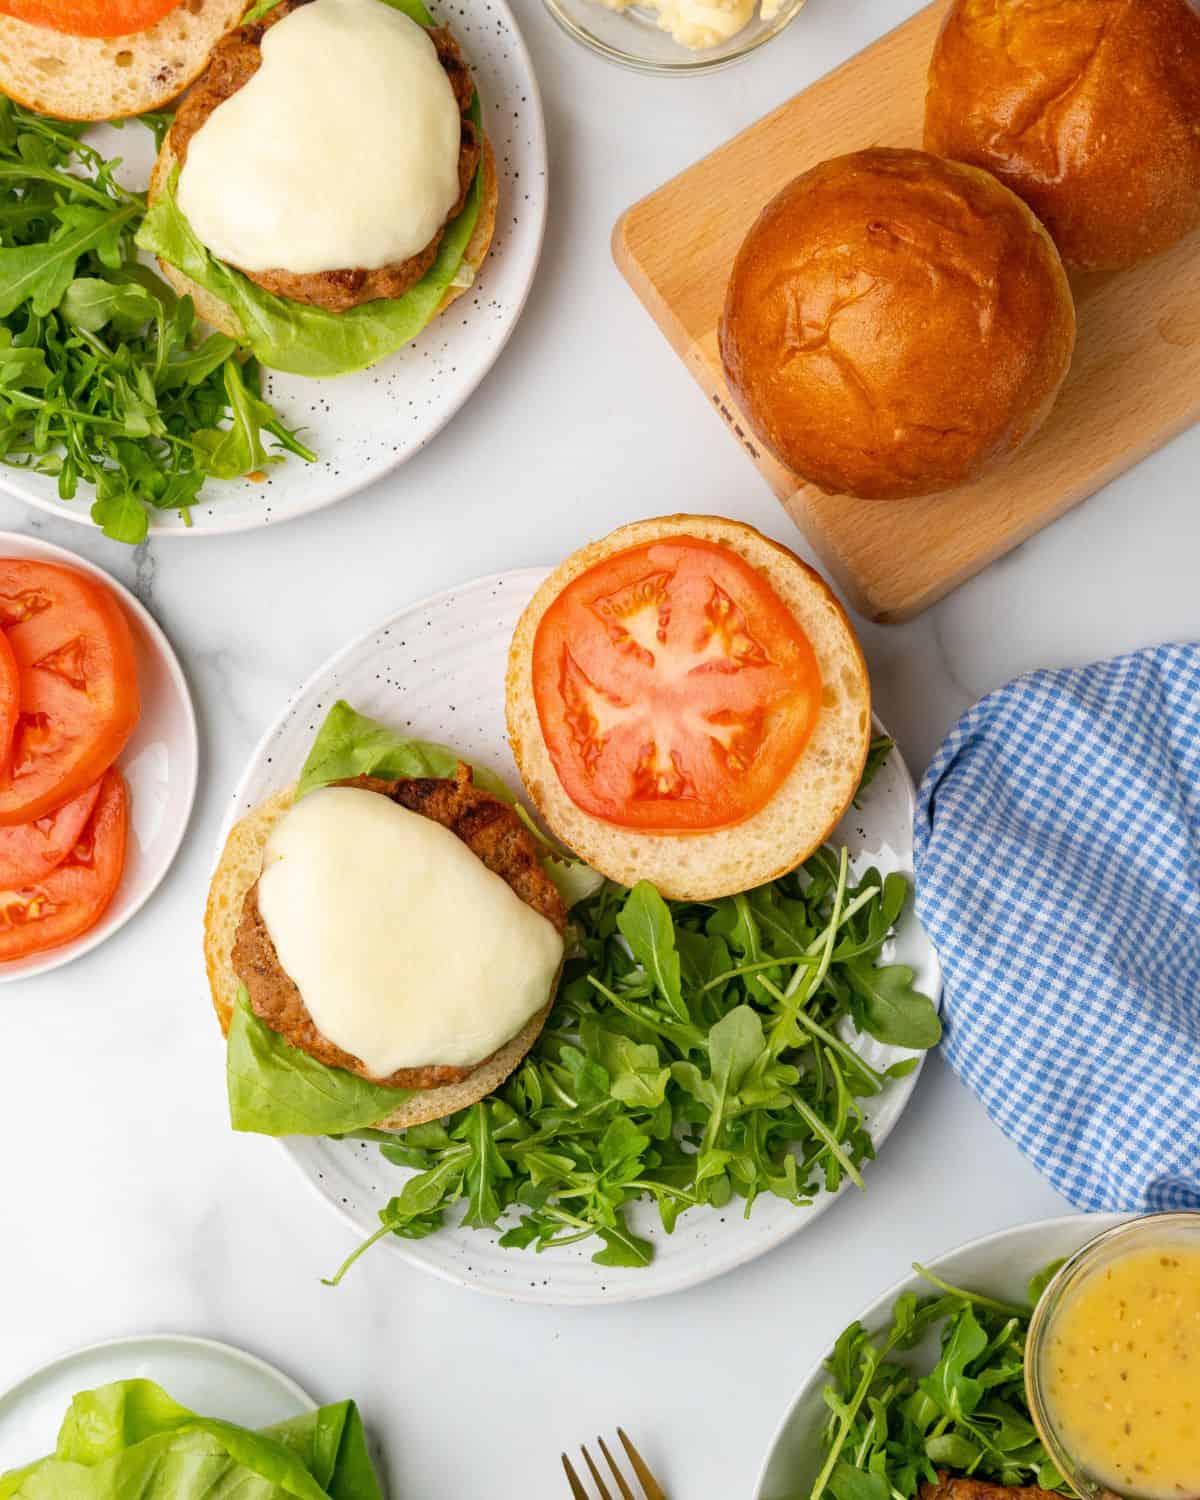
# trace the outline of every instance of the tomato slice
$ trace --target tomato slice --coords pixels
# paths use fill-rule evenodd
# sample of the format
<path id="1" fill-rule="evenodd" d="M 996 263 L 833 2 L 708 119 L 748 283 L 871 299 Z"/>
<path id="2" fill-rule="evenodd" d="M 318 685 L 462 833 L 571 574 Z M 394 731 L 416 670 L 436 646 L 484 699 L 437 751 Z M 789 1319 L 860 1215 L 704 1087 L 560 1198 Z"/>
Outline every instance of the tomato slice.
<path id="1" fill-rule="evenodd" d="M 115 595 L 101 584 L 70 569 L 41 561 L 0 559 L 0 617 L 20 673 L 20 706 L 10 763 L 0 776 L 0 827 L 33 822 L 78 796 L 113 764 L 136 725 L 140 711 L 135 654 L 129 625 Z"/>
<path id="2" fill-rule="evenodd" d="M 11 756 L 13 741 L 19 713 L 20 696 L 19 670 L 10 643 L 0 631 L 0 772 L 7 768 Z"/>
<path id="3" fill-rule="evenodd" d="M 100 790 L 99 782 L 60 808 L 33 822 L 0 828 L 0 888 L 17 887 L 42 879 L 65 860 L 79 839 L 94 809 Z"/>
<path id="4" fill-rule="evenodd" d="M 536 708 L 552 763 L 567 794 L 580 809 L 610 824 L 652 832 L 699 833 L 736 825 L 760 810 L 777 791 L 805 747 L 816 721 L 821 695 L 820 671 L 808 637 L 768 582 L 730 548 L 682 534 L 609 556 L 571 581 L 542 617 L 533 645 L 533 689 Z"/>
<path id="5" fill-rule="evenodd" d="M 0 13 L 33 25 L 81 37 L 117 37 L 146 31 L 178 7 L 182 0 L 0 0 Z"/>
<path id="6" fill-rule="evenodd" d="M 119 772 L 111 768 L 100 781 L 94 811 L 65 860 L 41 880 L 0 890 L 0 961 L 18 959 L 65 944 L 88 932 L 103 914 L 119 884 L 125 861 L 128 822 L 128 799 L 124 781 Z"/>

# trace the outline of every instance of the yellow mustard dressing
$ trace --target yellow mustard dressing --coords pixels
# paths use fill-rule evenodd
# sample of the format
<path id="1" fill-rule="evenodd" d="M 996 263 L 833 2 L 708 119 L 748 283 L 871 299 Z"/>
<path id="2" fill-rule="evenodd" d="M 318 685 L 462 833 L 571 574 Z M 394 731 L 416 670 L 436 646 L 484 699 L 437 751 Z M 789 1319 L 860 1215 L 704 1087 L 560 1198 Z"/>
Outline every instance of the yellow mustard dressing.
<path id="1" fill-rule="evenodd" d="M 1171 1245 L 1128 1252 L 1087 1274 L 1065 1298 L 1048 1331 L 1040 1368 L 1048 1412 L 1065 1447 L 1095 1480 L 1118 1491 L 1165 1500 L 1200 1497 L 1200 1246 Z"/>

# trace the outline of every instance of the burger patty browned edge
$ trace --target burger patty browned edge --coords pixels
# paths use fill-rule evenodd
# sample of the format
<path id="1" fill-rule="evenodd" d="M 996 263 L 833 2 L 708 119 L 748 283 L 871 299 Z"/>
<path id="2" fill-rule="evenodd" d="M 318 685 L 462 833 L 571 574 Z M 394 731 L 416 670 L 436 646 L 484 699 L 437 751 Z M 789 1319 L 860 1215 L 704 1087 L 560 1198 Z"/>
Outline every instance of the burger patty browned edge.
<path id="1" fill-rule="evenodd" d="M 389 781 L 363 776 L 331 784 L 372 791 L 438 823 L 455 834 L 488 869 L 500 877 L 523 902 L 551 922 L 560 934 L 566 933 L 566 911 L 556 886 L 543 869 L 536 842 L 509 806 L 472 784 L 470 767 L 460 763 L 453 779 L 412 779 Z M 297 986 L 284 971 L 257 902 L 257 881 L 245 898 L 232 953 L 232 965 L 248 993 L 253 1014 L 289 1043 L 325 1064 L 397 1089 L 422 1090 L 462 1082 L 476 1069 L 437 1065 L 399 1070 L 384 1079 L 373 1076 L 359 1059 L 331 1043 L 316 1027 Z"/>
<path id="2" fill-rule="evenodd" d="M 280 269 L 252 271 L 236 267 L 247 278 L 268 292 L 338 314 L 372 300 L 401 298 L 426 275 L 435 260 L 444 232 L 444 225 L 422 251 L 404 261 L 373 269 L 349 268 L 302 274 Z M 309 0 L 284 0 L 265 17 L 229 32 L 215 47 L 207 69 L 183 99 L 168 136 L 168 145 L 182 167 L 190 141 L 218 105 L 233 96 L 257 71 L 261 63 L 261 41 L 269 28 Z M 449 28 L 439 27 L 428 32 L 452 87 L 461 117 L 461 139 L 458 165 L 459 199 L 446 220 L 447 224 L 463 211 L 482 158 L 482 139 L 469 113 L 475 92 L 470 70 Z"/>

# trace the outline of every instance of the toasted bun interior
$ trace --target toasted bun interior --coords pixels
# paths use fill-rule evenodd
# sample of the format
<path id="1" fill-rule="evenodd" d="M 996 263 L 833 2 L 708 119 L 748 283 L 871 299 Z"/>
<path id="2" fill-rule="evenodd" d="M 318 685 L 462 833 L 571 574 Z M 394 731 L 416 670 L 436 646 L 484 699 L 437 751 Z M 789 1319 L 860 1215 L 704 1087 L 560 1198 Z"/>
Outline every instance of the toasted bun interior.
<path id="1" fill-rule="evenodd" d="M 1059 0 L 1053 5 L 1019 0 L 957 0 L 949 9 L 932 57 L 926 107 L 925 144 L 928 150 L 988 169 L 1030 204 L 1052 234 L 1067 264 L 1088 270 L 1118 270 L 1163 251 L 1200 224 L 1200 9 L 1188 0 Z"/>
<path id="2" fill-rule="evenodd" d="M 206 67 L 211 51 L 223 35 L 238 24 L 248 0 L 182 0 L 177 7 L 147 31 L 114 38 L 76 37 L 0 15 L 0 90 L 29 109 L 62 119 L 103 120 L 134 115 L 163 107 L 181 93 Z"/>
<path id="3" fill-rule="evenodd" d="M 820 576 L 793 553 L 746 525 L 716 517 L 681 515 L 632 523 L 569 557 L 541 586 L 518 622 L 509 656 L 506 703 L 509 738 L 526 789 L 552 831 L 592 867 L 626 887 L 647 878 L 668 898 L 702 900 L 742 892 L 774 879 L 804 861 L 831 833 L 858 788 L 871 737 L 870 690 L 866 666 L 858 641 L 840 604 Z M 755 815 L 737 826 L 703 834 L 651 834 L 611 825 L 584 812 L 572 802 L 559 781 L 541 731 L 532 685 L 533 642 L 545 611 L 572 580 L 612 553 L 683 533 L 726 546 L 750 564 L 767 580 L 804 630 L 815 652 L 824 686 L 821 707 L 811 739 L 776 795 Z"/>
<path id="4" fill-rule="evenodd" d="M 482 195 L 478 218 L 464 256 L 464 263 L 477 275 L 486 257 L 494 234 L 498 202 L 498 187 L 493 150 L 490 142 L 485 136 L 482 167 L 483 176 Z M 205 322 L 232 338 L 244 342 L 246 335 L 236 314 L 223 300 L 198 285 L 176 267 L 160 259 L 159 266 L 165 278 L 180 296 L 188 295 L 192 297 L 197 313 Z M 162 192 L 176 163 L 168 135 L 156 161 L 151 180 L 149 193 L 151 202 Z M 471 289 L 469 285 L 447 288 L 435 316 L 439 316 L 460 296 Z"/>
<path id="5" fill-rule="evenodd" d="M 734 262 L 720 329 L 721 357 L 732 392 L 754 432 L 793 472 L 827 492 L 879 500 L 918 496 L 961 486 L 1009 455 L 1042 426 L 1070 366 L 1075 336 L 1074 305 L 1054 243 L 1026 205 L 987 173 L 914 151 L 872 149 L 824 162 L 784 187 L 752 226 Z"/>
<path id="6" fill-rule="evenodd" d="M 233 967 L 232 952 L 245 898 L 260 875 L 266 843 L 274 826 L 292 805 L 295 790 L 290 788 L 265 801 L 239 821 L 231 831 L 211 881 L 204 923 L 205 960 L 212 1000 L 223 1032 L 227 1035 L 241 982 Z M 517 1067 L 535 1043 L 551 1011 L 553 1001 L 531 1018 L 516 1036 L 459 1083 L 412 1093 L 373 1128 L 395 1130 L 445 1117 L 493 1093 Z"/>

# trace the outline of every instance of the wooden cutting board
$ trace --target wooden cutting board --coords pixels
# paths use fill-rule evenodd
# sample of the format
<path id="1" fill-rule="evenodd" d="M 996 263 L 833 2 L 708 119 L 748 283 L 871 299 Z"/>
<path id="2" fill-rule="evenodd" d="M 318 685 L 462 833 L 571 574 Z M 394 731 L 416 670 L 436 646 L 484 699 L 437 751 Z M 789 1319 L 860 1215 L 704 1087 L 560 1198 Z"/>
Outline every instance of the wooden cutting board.
<path id="1" fill-rule="evenodd" d="M 1013 462 L 969 487 L 914 501 L 874 502 L 823 495 L 772 459 L 742 424 L 721 373 L 716 331 L 729 271 L 741 241 L 763 205 L 791 178 L 825 158 L 873 145 L 920 146 L 927 64 L 948 0 L 939 1 L 627 211 L 613 233 L 616 263 L 715 407 L 858 610 L 880 621 L 901 621 L 913 617 L 1200 418 L 1200 244 L 1196 236 L 1133 272 L 1076 279 L 1080 335 L 1073 370 L 1047 426 Z"/>

